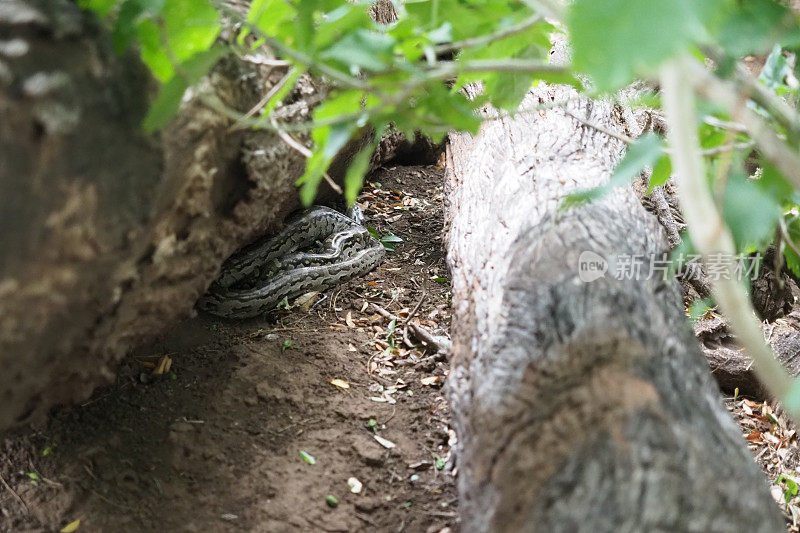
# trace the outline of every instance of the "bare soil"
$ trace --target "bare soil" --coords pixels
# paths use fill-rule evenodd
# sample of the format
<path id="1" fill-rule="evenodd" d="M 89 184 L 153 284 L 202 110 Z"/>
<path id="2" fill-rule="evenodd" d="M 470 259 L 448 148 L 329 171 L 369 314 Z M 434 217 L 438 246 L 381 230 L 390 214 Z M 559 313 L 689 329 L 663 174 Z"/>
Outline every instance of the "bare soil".
<path id="1" fill-rule="evenodd" d="M 98 392 L 82 405 L 56 408 L 46 428 L 6 438 L 0 445 L 0 529 L 4 531 L 56 531 L 80 519 L 79 531 L 413 531 L 457 531 L 457 504 L 449 452 L 454 436 L 449 428 L 448 409 L 442 388 L 448 369 L 444 357 L 417 341 L 406 324 L 408 318 L 435 335 L 445 335 L 449 326 L 449 288 L 441 241 L 442 169 L 428 166 L 383 169 L 374 174 L 359 200 L 370 224 L 383 236 L 390 232 L 404 239 L 378 270 L 316 298 L 311 309 L 295 309 L 270 317 L 236 322 L 201 316 L 181 324 L 158 342 L 140 349 L 125 362 L 112 385 Z M 366 304 L 375 303 L 401 318 L 393 324 Z M 353 493 L 347 479 L 355 477 L 362 486 L 360 493 Z M 156 375 L 168 360 L 172 361 L 169 370 Z"/>
<path id="2" fill-rule="evenodd" d="M 57 531 L 80 519 L 79 531 L 361 531 L 458 532 L 457 505 L 450 452 L 455 437 L 449 426 L 447 403 L 442 388 L 448 369 L 446 359 L 416 340 L 405 324 L 407 317 L 435 335 L 447 336 L 450 320 L 450 292 L 441 240 L 442 168 L 426 166 L 382 169 L 374 174 L 358 200 L 371 224 L 382 236 L 391 233 L 403 239 L 378 270 L 311 300 L 312 309 L 296 308 L 271 317 L 236 322 L 201 315 L 177 326 L 159 342 L 141 348 L 122 365 L 113 385 L 100 390 L 83 405 L 56 407 L 46 428 L 17 434 L 0 442 L 0 531 Z M 743 398 L 725 399 L 758 463 L 773 484 L 773 496 L 786 514 L 788 531 L 798 531 L 800 499 L 785 478 L 800 483 L 800 449 L 795 428 L 775 404 Z M 366 304 L 375 303 L 401 318 L 392 331 L 390 322 Z M 167 356 L 172 367 L 160 376 L 153 373 Z M 350 492 L 350 477 L 362 484 L 360 493 Z M 325 501 L 329 495 L 339 500 L 335 508 Z M 302 454 L 314 457 L 311 465 Z"/>

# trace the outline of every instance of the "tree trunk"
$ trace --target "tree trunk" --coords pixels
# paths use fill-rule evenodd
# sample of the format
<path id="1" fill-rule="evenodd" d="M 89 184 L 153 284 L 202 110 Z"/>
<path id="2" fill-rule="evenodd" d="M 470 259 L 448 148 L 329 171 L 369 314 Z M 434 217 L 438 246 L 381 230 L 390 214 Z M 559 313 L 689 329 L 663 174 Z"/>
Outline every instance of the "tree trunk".
<path id="1" fill-rule="evenodd" d="M 120 59 L 112 53 L 109 37 L 95 20 L 68 0 L 0 1 L 0 247 L 0 369 L 0 430 L 42 419 L 51 406 L 82 400 L 113 377 L 116 365 L 132 347 L 152 340 L 177 321 L 191 315 L 194 303 L 218 274 L 221 263 L 237 249 L 257 237 L 278 228 L 286 215 L 300 206 L 294 182 L 304 172 L 304 157 L 274 133 L 233 127 L 233 121 L 205 107 L 196 94 L 213 92 L 231 107 L 246 112 L 286 73 L 283 69 L 258 66 L 232 57 L 220 61 L 162 136 L 146 137 L 140 126 L 154 88 L 146 70 L 133 54 Z M 324 86 L 305 76 L 275 111 L 283 122 L 306 121 L 314 105 L 325 97 Z M 329 171 L 339 177 L 361 141 L 354 141 Z M 398 139 L 381 153 L 402 153 Z M 323 185 L 320 198 L 331 200 L 331 189 Z M 295 140 L 309 145 L 309 135 L 302 134 Z"/>
<path id="2" fill-rule="evenodd" d="M 571 191 L 604 183 L 625 150 L 622 142 L 578 121 L 558 108 L 484 122 L 479 136 L 452 135 L 448 152 L 448 255 L 454 286 L 453 364 L 449 394 L 459 442 L 458 465 L 463 531 L 780 531 L 783 524 L 762 475 L 747 451 L 737 427 L 726 412 L 701 351 L 686 322 L 677 283 L 643 271 L 639 279 L 616 279 L 613 258 L 659 257 L 668 245 L 655 217 L 645 211 L 631 189 L 618 190 L 599 201 L 558 212 L 557 203 Z M 645 118 L 607 103 L 583 99 L 571 88 L 539 86 L 530 93 L 522 107 L 568 101 L 566 108 L 595 126 L 635 136 L 641 134 Z M 610 269 L 592 282 L 578 268 L 588 260 L 606 262 Z"/>

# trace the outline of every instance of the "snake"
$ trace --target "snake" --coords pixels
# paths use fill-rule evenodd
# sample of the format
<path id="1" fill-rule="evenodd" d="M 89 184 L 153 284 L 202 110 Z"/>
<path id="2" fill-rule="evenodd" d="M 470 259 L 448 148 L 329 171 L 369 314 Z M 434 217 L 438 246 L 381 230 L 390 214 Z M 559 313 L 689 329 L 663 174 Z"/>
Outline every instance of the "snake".
<path id="1" fill-rule="evenodd" d="M 368 272 L 380 264 L 385 254 L 384 246 L 360 223 L 360 212 L 356 210 L 349 216 L 327 207 L 317 206 L 291 221 L 276 235 L 262 240 L 237 252 L 223 264 L 220 275 L 198 302 L 198 308 L 208 313 L 227 318 L 251 318 L 273 311 L 283 301 L 311 291 L 323 291 Z"/>

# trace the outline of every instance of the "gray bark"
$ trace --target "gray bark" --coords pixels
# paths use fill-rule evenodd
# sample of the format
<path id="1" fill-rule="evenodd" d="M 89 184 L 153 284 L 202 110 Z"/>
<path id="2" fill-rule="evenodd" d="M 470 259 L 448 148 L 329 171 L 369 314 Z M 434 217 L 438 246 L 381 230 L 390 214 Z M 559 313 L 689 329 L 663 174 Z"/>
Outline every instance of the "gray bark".
<path id="1" fill-rule="evenodd" d="M 770 394 L 758 379 L 753 368 L 752 361 L 735 339 L 723 319 L 717 316 L 701 320 L 694 326 L 694 331 L 700 342 L 712 372 L 722 390 L 732 396 L 737 394 L 752 397 L 760 400 L 770 398 Z M 796 376 L 800 373 L 800 312 L 794 310 L 785 318 L 762 326 L 765 338 L 780 361 L 790 374 Z"/>
<path id="2" fill-rule="evenodd" d="M 612 269 L 595 281 L 581 282 L 578 269 L 579 255 L 586 250 L 610 261 L 619 255 L 656 256 L 669 247 L 656 218 L 644 210 L 632 189 L 618 190 L 600 201 L 559 213 L 556 205 L 568 192 L 605 182 L 624 151 L 622 143 L 575 120 L 557 109 L 486 121 L 478 136 L 452 135 L 448 152 L 448 256 L 453 278 L 453 347 L 449 394 L 458 438 L 458 479 L 464 531 L 518 532 L 523 531 L 781 531 L 782 520 L 767 490 L 765 479 L 748 453 L 738 429 L 725 410 L 702 353 L 685 320 L 677 283 L 657 276 L 617 280 Z M 645 120 L 621 123 L 624 113 L 607 103 L 580 99 L 572 88 L 542 86 L 533 90 L 522 107 L 571 99 L 569 110 L 606 129 L 640 134 Z"/>

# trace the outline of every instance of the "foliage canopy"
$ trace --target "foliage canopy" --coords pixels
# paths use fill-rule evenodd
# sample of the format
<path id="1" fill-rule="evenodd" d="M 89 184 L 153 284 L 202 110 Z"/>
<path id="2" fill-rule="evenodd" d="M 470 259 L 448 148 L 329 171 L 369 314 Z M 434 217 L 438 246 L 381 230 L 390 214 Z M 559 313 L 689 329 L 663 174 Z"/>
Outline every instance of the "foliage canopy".
<path id="1" fill-rule="evenodd" d="M 269 115 L 305 71 L 324 78 L 332 89 L 326 101 L 317 106 L 308 125 L 313 143 L 305 174 L 300 179 L 302 201 L 310 205 L 333 157 L 352 137 L 373 131 L 373 140 L 355 158 L 345 178 L 346 199 L 353 203 L 377 140 L 390 124 L 412 139 L 417 131 L 439 142 L 451 130 L 475 132 L 480 124 L 477 109 L 488 103 L 505 112 L 515 113 L 528 89 L 538 82 L 569 83 L 592 95 L 611 94 L 638 78 L 652 78 L 664 63 L 679 54 L 690 52 L 700 61 L 713 62 L 716 76 L 741 83 L 737 63 L 744 55 L 769 55 L 758 80 L 767 95 L 796 103 L 798 96 L 795 53 L 800 46 L 799 18 L 785 3 L 772 0 L 708 0 L 700 3 L 692 0 L 576 0 L 567 8 L 554 0 L 417 0 L 394 3 L 398 20 L 384 26 L 370 16 L 370 2 L 337 0 L 254 0 L 243 13 L 218 0 L 80 0 L 83 6 L 94 11 L 112 26 L 115 49 L 121 53 L 134 44 L 162 87 L 143 125 L 152 132 L 164 126 L 174 115 L 188 86 L 198 81 L 221 56 L 231 53 L 244 54 L 256 52 L 281 60 L 286 73 L 282 85 L 249 122 L 257 128 L 283 128 Z M 698 135 L 709 160 L 710 181 L 724 180 L 723 211 L 741 251 L 751 251 L 773 241 L 777 228 L 791 241 L 800 237 L 797 192 L 777 166 L 754 151 L 749 133 L 731 125 L 730 111 L 710 100 L 704 105 Z M 662 138 L 651 134 L 634 142 L 609 186 L 626 183 L 645 166 L 652 167 L 651 188 L 664 183 L 671 173 L 670 157 Z M 795 151 L 800 143 L 800 127 L 794 117 L 777 116 L 763 97 L 749 103 Z M 572 48 L 572 64 L 556 65 L 548 63 L 552 34 L 568 32 Z M 475 81 L 483 82 L 483 94 L 471 101 L 458 90 Z M 789 246 L 784 250 L 789 266 L 800 275 L 800 258 Z M 601 189 L 572 195 L 570 204 L 602 195 Z M 234 27 L 234 37 L 224 41 L 219 38 L 224 27 Z M 659 107 L 656 92 L 645 104 Z M 757 180 L 751 179 L 753 165 L 759 167 Z M 591 80 L 585 87 L 575 79 Z"/>

